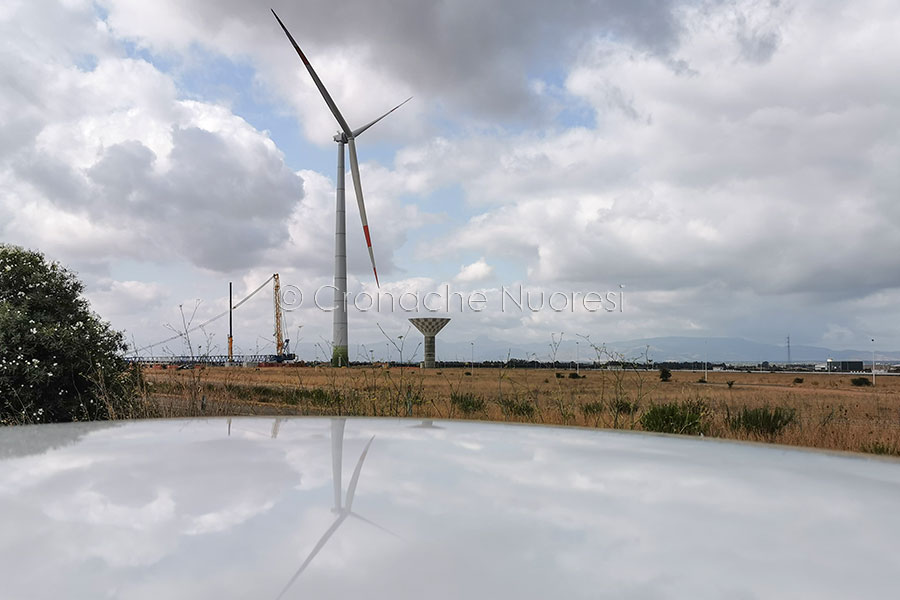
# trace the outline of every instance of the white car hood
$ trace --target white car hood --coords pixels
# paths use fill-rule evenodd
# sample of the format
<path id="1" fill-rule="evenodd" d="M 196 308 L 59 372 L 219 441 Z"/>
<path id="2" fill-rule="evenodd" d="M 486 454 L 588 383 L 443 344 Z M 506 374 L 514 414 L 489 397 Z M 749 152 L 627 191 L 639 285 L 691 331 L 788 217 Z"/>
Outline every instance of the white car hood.
<path id="1" fill-rule="evenodd" d="M 0 596 L 11 599 L 312 598 L 689 598 L 894 598 L 900 569 L 900 466 L 898 462 L 710 440 L 592 430 L 459 422 L 300 418 L 237 418 L 53 425 L 0 428 Z"/>

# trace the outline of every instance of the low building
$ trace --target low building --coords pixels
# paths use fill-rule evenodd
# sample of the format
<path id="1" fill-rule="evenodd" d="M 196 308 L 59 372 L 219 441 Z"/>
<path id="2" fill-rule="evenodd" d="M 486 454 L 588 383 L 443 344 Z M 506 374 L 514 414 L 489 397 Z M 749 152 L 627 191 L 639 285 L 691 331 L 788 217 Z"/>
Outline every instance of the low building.
<path id="1" fill-rule="evenodd" d="M 859 372 L 865 370 L 863 361 L 836 361 L 829 359 L 825 365 L 816 365 L 815 369 L 818 371 L 823 370 L 829 372 L 840 372 L 844 373 L 851 372 Z"/>

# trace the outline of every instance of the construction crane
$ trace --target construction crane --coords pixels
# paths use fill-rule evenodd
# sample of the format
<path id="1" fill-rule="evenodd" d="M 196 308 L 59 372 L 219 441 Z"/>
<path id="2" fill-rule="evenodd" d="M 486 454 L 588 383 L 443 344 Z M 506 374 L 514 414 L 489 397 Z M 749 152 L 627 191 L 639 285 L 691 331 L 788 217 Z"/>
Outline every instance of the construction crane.
<path id="1" fill-rule="evenodd" d="M 233 310 L 238 308 L 258 293 L 272 280 L 273 283 L 274 321 L 274 333 L 276 344 L 276 352 L 275 359 L 279 362 L 295 358 L 289 351 L 289 344 L 290 340 L 284 339 L 284 316 L 281 298 L 280 278 L 278 273 L 275 273 L 258 287 L 241 300 L 235 303 L 233 297 L 233 283 L 229 281 L 229 305 L 227 310 L 197 325 L 191 326 L 184 324 L 185 331 L 178 331 L 176 335 L 146 346 L 132 350 L 130 360 L 140 360 L 140 352 L 163 345 L 178 339 L 185 339 L 189 333 L 203 328 L 223 317 L 228 316 L 227 357 L 227 364 L 234 361 Z M 226 356 L 216 357 L 220 363 L 226 360 Z"/>
<path id="2" fill-rule="evenodd" d="M 274 284 L 274 332 L 276 343 L 276 353 L 279 357 L 284 356 L 285 347 L 283 332 L 283 315 L 281 303 L 280 284 L 279 274 L 275 273 L 272 277 Z"/>
<path id="3" fill-rule="evenodd" d="M 232 282 L 229 282 L 229 331 L 227 341 L 228 346 L 227 351 L 228 361 L 229 363 L 233 362 L 233 321 L 232 317 L 233 307 L 233 286 Z"/>

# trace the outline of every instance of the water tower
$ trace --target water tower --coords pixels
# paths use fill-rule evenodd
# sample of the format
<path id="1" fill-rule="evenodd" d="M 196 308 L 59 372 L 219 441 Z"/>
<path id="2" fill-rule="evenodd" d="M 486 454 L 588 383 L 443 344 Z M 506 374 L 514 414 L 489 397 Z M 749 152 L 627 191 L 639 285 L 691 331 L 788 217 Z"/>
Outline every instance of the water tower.
<path id="1" fill-rule="evenodd" d="M 424 368 L 435 368 L 435 337 L 451 319 L 449 318 L 410 318 L 409 320 L 424 336 Z"/>

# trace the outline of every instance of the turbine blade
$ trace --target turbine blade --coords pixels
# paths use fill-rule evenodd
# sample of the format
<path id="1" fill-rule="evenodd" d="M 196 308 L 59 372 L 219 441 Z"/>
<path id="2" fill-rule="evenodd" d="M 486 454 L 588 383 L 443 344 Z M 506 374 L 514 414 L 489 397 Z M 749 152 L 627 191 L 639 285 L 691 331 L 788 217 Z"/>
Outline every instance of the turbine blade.
<path id="1" fill-rule="evenodd" d="M 351 136 L 348 140 L 351 173 L 364 234 L 377 286 L 380 287 L 377 272 L 367 218 L 360 178 L 357 156 L 354 138 Z"/>
<path id="2" fill-rule="evenodd" d="M 305 55 L 275 11 L 270 9 L 307 69 L 320 93 L 345 134 L 352 135 L 351 129 L 337 107 L 332 98 Z"/>
<path id="3" fill-rule="evenodd" d="M 326 544 L 328 540 L 335 532 L 347 517 L 347 513 L 342 513 L 332 524 L 319 540 L 310 553 L 276 598 L 278 600 L 283 596 Z"/>
<path id="4" fill-rule="evenodd" d="M 390 530 L 352 511 L 349 515 L 364 522 L 369 524 L 386 533 L 398 539 L 403 539 L 402 537 Z"/>
<path id="5" fill-rule="evenodd" d="M 373 121 L 359 128 L 352 132 L 352 135 L 354 138 L 358 136 L 378 122 L 393 112 L 413 98 L 411 96 L 405 100 Z"/>
<path id="6" fill-rule="evenodd" d="M 374 440 L 374 435 L 366 445 L 361 455 L 355 468 L 348 488 L 344 510 L 345 512 L 341 515 L 345 517 L 351 512 L 352 504 L 361 470 L 364 461 L 372 441 Z"/>

